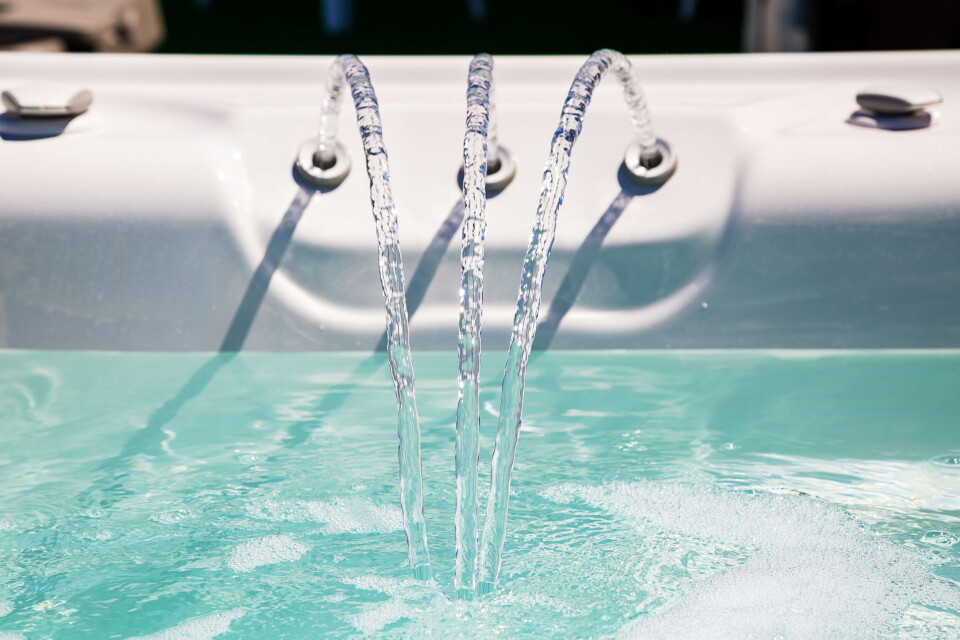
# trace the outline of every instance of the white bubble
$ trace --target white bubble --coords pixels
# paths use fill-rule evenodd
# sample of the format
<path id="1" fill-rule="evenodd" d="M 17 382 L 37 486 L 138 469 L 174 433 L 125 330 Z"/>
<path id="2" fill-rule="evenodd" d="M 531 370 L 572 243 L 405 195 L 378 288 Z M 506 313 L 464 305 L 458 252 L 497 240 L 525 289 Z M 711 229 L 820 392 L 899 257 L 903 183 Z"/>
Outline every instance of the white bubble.
<path id="1" fill-rule="evenodd" d="M 251 517 L 279 522 L 314 522 L 324 524 L 323 531 L 330 534 L 357 533 L 363 534 L 392 532 L 402 529 L 402 512 L 397 506 L 377 504 L 363 497 L 334 498 L 331 502 L 292 500 L 258 500 L 248 505 L 246 511 Z"/>
<path id="2" fill-rule="evenodd" d="M 269 535 L 261 538 L 243 543 L 233 549 L 227 563 L 229 567 L 235 571 L 242 572 L 250 571 L 260 566 L 298 560 L 308 549 L 308 547 L 286 535 Z"/>
<path id="3" fill-rule="evenodd" d="M 364 634 L 372 634 L 378 632 L 386 626 L 411 615 L 412 611 L 411 607 L 398 598 L 393 598 L 385 602 L 379 603 L 352 617 L 350 622 L 357 630 Z"/>
<path id="4" fill-rule="evenodd" d="M 567 484 L 545 490 L 545 498 L 564 503 L 577 500 L 610 512 L 636 526 L 642 534 L 666 530 L 690 540 L 693 547 L 710 550 L 737 548 L 744 558 L 731 567 L 695 581 L 662 612 L 641 618 L 621 631 L 624 637 L 661 638 L 703 638 L 706 629 L 710 638 L 782 637 L 797 638 L 873 637 L 890 631 L 914 603 L 946 610 L 960 611 L 960 585 L 931 574 L 934 557 L 905 547 L 871 532 L 838 507 L 800 496 L 721 491 L 708 487 L 643 482 L 590 486 Z"/>
<path id="5" fill-rule="evenodd" d="M 245 614 L 245 609 L 237 608 L 229 611 L 214 613 L 191 620 L 171 628 L 146 636 L 139 636 L 128 640 L 209 640 L 230 630 L 231 623 Z"/>
<path id="6" fill-rule="evenodd" d="M 401 580 L 373 575 L 363 575 L 341 579 L 346 583 L 350 584 L 361 590 L 378 592 L 388 596 L 388 600 L 371 604 L 360 613 L 350 617 L 349 622 L 361 633 L 367 635 L 377 633 L 387 626 L 405 618 L 435 619 L 449 603 L 437 590 L 434 582 L 409 579 Z"/>

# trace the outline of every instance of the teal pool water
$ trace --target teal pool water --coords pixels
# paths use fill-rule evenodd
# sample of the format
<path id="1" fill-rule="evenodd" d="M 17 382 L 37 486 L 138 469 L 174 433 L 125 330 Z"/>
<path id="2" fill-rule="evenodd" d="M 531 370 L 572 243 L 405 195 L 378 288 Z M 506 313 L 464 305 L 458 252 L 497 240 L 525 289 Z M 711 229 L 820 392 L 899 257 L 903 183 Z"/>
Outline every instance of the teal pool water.
<path id="1" fill-rule="evenodd" d="M 454 428 L 456 404 L 456 354 L 415 353 L 423 448 L 426 520 L 435 579 L 421 583 L 410 578 L 398 498 L 395 397 L 385 357 L 351 354 L 134 354 L 0 351 L 0 640 L 49 638 L 318 638 L 377 634 L 384 637 L 949 638 L 960 632 L 960 352 L 548 352 L 531 358 L 499 590 L 470 603 L 453 599 Z M 503 353 L 484 354 L 480 505 L 485 504 Z"/>

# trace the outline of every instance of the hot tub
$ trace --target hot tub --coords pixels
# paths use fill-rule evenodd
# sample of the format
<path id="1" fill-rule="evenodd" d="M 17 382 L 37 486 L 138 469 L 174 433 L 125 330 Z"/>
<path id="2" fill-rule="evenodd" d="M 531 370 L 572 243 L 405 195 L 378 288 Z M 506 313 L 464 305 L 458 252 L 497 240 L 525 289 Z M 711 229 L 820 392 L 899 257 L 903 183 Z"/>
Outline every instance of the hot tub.
<path id="1" fill-rule="evenodd" d="M 366 58 L 379 97 L 397 201 L 422 422 L 425 501 L 435 579 L 416 582 L 407 570 L 397 502 L 395 408 L 384 356 L 384 318 L 372 219 L 356 129 L 341 127 L 355 170 L 340 187 L 316 192 L 298 179 L 293 163 L 299 145 L 316 133 L 328 58 L 0 55 L 0 88 L 93 94 L 90 110 L 57 127 L 0 116 L 0 637 L 300 637 L 364 635 L 732 637 L 945 637 L 960 633 L 960 352 L 960 154 L 960 52 L 932 53 L 658 57 L 634 58 L 658 130 L 679 152 L 678 171 L 659 189 L 636 187 L 620 168 L 631 126 L 613 82 L 598 88 L 576 150 L 547 275 L 535 354 L 531 361 L 500 590 L 474 603 L 452 597 L 453 416 L 455 404 L 465 58 Z M 514 182 L 489 200 L 485 291 L 482 479 L 487 480 L 499 378 L 542 170 L 560 106 L 580 58 L 496 58 L 500 140 L 519 164 Z M 875 84 L 927 86 L 943 95 L 927 127 L 900 131 L 851 124 L 857 92 Z"/>

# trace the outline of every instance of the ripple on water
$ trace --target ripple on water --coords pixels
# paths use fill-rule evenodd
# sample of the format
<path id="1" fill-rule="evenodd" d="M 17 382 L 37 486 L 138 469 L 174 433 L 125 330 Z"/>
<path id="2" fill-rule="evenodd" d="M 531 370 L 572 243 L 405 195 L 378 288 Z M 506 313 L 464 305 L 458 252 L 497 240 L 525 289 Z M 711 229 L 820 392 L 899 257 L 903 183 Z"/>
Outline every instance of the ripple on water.
<path id="1" fill-rule="evenodd" d="M 931 459 L 930 462 L 935 465 L 942 467 L 960 469 L 960 454 L 955 453 L 938 456 Z"/>
<path id="2" fill-rule="evenodd" d="M 177 509 L 175 510 L 165 511 L 156 513 L 150 516 L 150 520 L 162 524 L 175 524 L 187 519 L 193 518 L 195 514 L 189 509 Z"/>
<path id="3" fill-rule="evenodd" d="M 935 530 L 926 532 L 922 537 L 920 541 L 925 543 L 943 547 L 950 547 L 960 542 L 960 537 L 956 534 L 944 531 Z"/>
<path id="4" fill-rule="evenodd" d="M 5 419 L 22 416 L 37 417 L 39 410 L 44 409 L 50 402 L 57 384 L 57 379 L 49 371 L 36 370 L 29 373 L 19 374 L 7 379 L 0 379 L 0 415 Z"/>

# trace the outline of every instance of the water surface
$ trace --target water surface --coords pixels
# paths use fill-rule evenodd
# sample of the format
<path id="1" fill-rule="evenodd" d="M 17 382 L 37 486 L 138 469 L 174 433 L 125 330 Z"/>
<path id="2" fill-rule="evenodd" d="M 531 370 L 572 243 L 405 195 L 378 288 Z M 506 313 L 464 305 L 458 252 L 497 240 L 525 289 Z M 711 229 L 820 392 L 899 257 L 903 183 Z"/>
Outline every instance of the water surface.
<path id="1" fill-rule="evenodd" d="M 960 396 L 960 354 L 953 352 L 554 352 L 534 353 L 528 370 L 522 452 L 517 456 L 501 576 L 497 591 L 473 602 L 457 601 L 453 592 L 454 422 L 457 399 L 457 354 L 418 354 L 418 385 L 423 441 L 425 511 L 436 578 L 425 582 L 411 578 L 397 493 L 396 400 L 385 354 L 238 354 L 217 370 L 210 354 L 136 354 L 0 351 L 0 638 L 303 638 L 381 635 L 385 637 L 630 637 L 942 638 L 960 635 Z M 491 451 L 500 371 L 490 366 L 481 377 L 482 451 Z M 489 456 L 482 455 L 481 486 L 490 480 Z M 176 411 L 167 401 L 189 397 Z"/>

